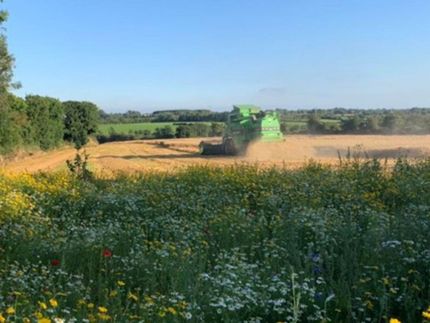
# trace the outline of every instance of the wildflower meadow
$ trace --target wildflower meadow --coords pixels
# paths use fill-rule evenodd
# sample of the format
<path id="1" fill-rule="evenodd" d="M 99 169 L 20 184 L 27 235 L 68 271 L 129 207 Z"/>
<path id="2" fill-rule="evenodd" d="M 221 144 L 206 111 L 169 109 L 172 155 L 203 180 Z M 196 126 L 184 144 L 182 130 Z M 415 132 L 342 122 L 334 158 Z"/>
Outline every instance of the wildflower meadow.
<path id="1" fill-rule="evenodd" d="M 376 160 L 348 162 L 333 168 L 312 163 L 296 170 L 275 168 L 263 169 L 250 165 L 239 165 L 220 168 L 199 166 L 173 173 L 146 173 L 80 180 L 67 173 L 14 174 L 0 173 L 0 322 L 263 322 L 430 322 L 430 161 L 412 162 L 400 158 L 395 165 L 389 167 Z"/>

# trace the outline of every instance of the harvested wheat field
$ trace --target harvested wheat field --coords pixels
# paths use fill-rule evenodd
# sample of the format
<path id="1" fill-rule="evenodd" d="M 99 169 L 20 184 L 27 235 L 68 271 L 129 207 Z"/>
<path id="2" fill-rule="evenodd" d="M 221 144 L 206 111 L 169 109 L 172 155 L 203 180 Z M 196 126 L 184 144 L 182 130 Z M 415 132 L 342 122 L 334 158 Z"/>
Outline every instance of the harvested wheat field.
<path id="1" fill-rule="evenodd" d="M 256 143 L 250 146 L 246 156 L 200 156 L 198 145 L 203 138 L 134 141 L 109 143 L 87 147 L 86 150 L 89 155 L 90 168 L 98 172 L 110 173 L 119 171 L 132 172 L 146 170 L 172 171 L 195 164 L 212 165 L 230 165 L 236 163 L 257 163 L 264 166 L 276 165 L 290 167 L 298 167 L 311 159 L 326 164 L 336 164 L 339 160 L 339 155 L 344 157 L 348 155 L 392 160 L 402 156 L 413 158 L 424 158 L 430 156 L 430 135 L 387 136 L 379 135 L 320 135 L 316 136 L 302 135 L 292 135 L 286 137 L 283 142 L 270 144 Z M 3 167 L 10 171 L 25 172 L 47 171 L 65 168 L 65 160 L 73 158 L 75 150 L 68 148 L 46 153 L 42 153 L 8 162 Z"/>

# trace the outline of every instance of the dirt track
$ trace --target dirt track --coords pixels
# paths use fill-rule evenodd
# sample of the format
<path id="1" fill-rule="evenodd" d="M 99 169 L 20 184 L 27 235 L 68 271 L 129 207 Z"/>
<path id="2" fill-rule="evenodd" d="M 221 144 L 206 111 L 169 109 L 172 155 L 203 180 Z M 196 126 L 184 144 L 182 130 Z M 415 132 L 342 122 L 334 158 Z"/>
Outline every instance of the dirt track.
<path id="1" fill-rule="evenodd" d="M 313 136 L 296 135 L 286 137 L 284 142 L 280 143 L 267 144 L 257 143 L 249 147 L 247 156 L 241 157 L 217 156 L 199 156 L 198 145 L 202 138 L 119 142 L 87 147 L 87 152 L 90 156 L 90 165 L 95 170 L 109 173 L 119 171 L 131 172 L 150 169 L 171 171 L 194 164 L 222 165 L 246 162 L 268 165 L 275 164 L 296 167 L 311 159 L 330 164 L 338 162 L 338 155 L 357 154 L 364 156 L 392 159 L 402 155 L 417 158 L 430 156 L 430 135 L 420 136 L 381 136 L 341 135 Z M 53 152 L 42 153 L 9 163 L 4 167 L 8 170 L 20 172 L 24 171 L 33 172 L 41 170 L 53 170 L 65 168 L 65 160 L 73 158 L 75 152 L 71 147 Z"/>

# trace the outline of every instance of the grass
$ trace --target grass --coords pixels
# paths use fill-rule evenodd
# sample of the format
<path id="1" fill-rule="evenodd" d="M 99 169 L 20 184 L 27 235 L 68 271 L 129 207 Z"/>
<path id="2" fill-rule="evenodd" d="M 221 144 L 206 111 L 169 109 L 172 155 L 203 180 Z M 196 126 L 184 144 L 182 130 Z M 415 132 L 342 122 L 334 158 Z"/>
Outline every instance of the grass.
<path id="1" fill-rule="evenodd" d="M 45 319 L 85 321 L 192 322 L 387 322 L 391 317 L 406 322 L 420 322 L 422 314 L 430 304 L 430 254 L 429 250 L 430 210 L 430 161 L 413 163 L 400 159 L 392 169 L 376 161 L 357 162 L 346 160 L 338 169 L 311 164 L 299 170 L 265 169 L 245 165 L 221 168 L 195 167 L 173 174 L 149 172 L 110 179 L 97 178 L 91 181 L 80 181 L 65 173 L 18 175 L 4 173 L 0 175 L 0 313 L 10 321 L 29 322 Z"/>

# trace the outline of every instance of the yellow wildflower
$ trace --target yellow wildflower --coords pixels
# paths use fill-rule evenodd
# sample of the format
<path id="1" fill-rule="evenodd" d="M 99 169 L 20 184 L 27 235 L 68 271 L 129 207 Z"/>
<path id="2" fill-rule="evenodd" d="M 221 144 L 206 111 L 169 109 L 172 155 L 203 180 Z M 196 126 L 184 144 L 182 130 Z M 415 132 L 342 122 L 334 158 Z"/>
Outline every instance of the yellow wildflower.
<path id="1" fill-rule="evenodd" d="M 87 305 L 88 309 L 93 309 L 94 308 L 94 304 L 92 303 L 90 303 Z"/>
<path id="2" fill-rule="evenodd" d="M 54 308 L 55 308 L 59 305 L 58 304 L 57 300 L 52 298 L 52 299 L 49 300 L 50 305 Z"/>
<path id="3" fill-rule="evenodd" d="M 100 306 L 99 308 L 98 306 L 98 311 L 101 313 L 107 313 L 108 311 L 109 310 L 105 307 Z"/>
<path id="4" fill-rule="evenodd" d="M 390 319 L 389 323 L 401 323 L 401 321 L 396 318 L 390 318 Z"/>
<path id="5" fill-rule="evenodd" d="M 42 310 L 46 310 L 48 308 L 46 304 L 47 303 L 41 302 L 39 301 L 38 303 L 40 307 Z"/>
<path id="6" fill-rule="evenodd" d="M 137 302 L 138 300 L 138 296 L 130 292 L 128 294 L 128 299 L 132 300 Z"/>
<path id="7" fill-rule="evenodd" d="M 41 312 L 38 312 L 34 313 L 34 314 L 37 319 L 39 319 L 43 318 L 43 314 Z"/>
<path id="8" fill-rule="evenodd" d="M 99 313 L 98 316 L 99 319 L 103 321 L 106 321 L 111 319 L 112 318 L 108 315 L 103 313 Z"/>
<path id="9" fill-rule="evenodd" d="M 15 310 L 13 307 L 8 307 L 6 310 L 6 314 L 11 315 L 15 314 L 16 311 Z"/>
<path id="10" fill-rule="evenodd" d="M 169 312 L 173 315 L 176 315 L 177 313 L 178 312 L 174 309 L 176 308 L 170 307 L 168 307 L 167 310 Z"/>
<path id="11" fill-rule="evenodd" d="M 117 283 L 117 285 L 121 287 L 125 286 L 125 282 L 124 282 L 120 280 L 118 280 Z"/>
<path id="12" fill-rule="evenodd" d="M 0 323 L 2 323 L 6 322 L 6 320 L 4 316 L 0 313 Z"/>
<path id="13" fill-rule="evenodd" d="M 117 296 L 118 295 L 118 291 L 117 290 L 113 290 L 109 293 L 109 297 L 113 298 Z"/>
<path id="14" fill-rule="evenodd" d="M 145 294 L 144 299 L 146 302 L 147 303 L 150 305 L 154 304 L 154 300 L 149 296 L 146 296 Z"/>
<path id="15" fill-rule="evenodd" d="M 23 318 L 23 323 L 31 323 L 31 320 L 28 318 Z"/>
<path id="16" fill-rule="evenodd" d="M 51 323 L 51 320 L 48 318 L 40 318 L 42 319 L 38 319 L 38 323 Z"/>
<path id="17" fill-rule="evenodd" d="M 422 314 L 423 318 L 427 319 L 425 320 L 430 320 L 430 307 L 427 311 L 423 311 Z"/>

